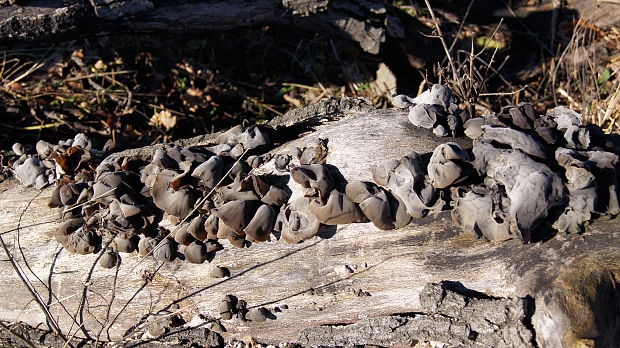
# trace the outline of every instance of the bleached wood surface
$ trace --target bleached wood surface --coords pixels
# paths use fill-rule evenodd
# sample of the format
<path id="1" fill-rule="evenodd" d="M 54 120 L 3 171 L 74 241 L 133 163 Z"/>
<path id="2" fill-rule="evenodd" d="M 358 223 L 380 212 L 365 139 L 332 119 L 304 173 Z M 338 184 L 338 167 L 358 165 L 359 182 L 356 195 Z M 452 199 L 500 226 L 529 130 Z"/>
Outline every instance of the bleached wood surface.
<path id="1" fill-rule="evenodd" d="M 576 346 L 592 341 L 614 340 L 618 337 L 620 320 L 617 285 L 620 274 L 620 225 L 617 220 L 596 222 L 584 235 L 561 235 L 543 243 L 524 245 L 515 240 L 491 243 L 470 238 L 453 227 L 448 211 L 413 222 L 404 229 L 380 232 L 370 223 L 345 225 L 296 246 L 276 241 L 254 244 L 249 248 L 237 249 L 224 242 L 225 249 L 218 252 L 211 264 L 227 267 L 231 272 L 231 278 L 215 279 L 208 276 L 210 264 L 194 265 L 179 260 L 162 265 L 148 284 L 144 285 L 143 274 L 154 273 L 159 265 L 150 257 L 138 265 L 139 255 L 124 255 L 115 286 L 115 271 L 96 267 L 88 284 L 87 309 L 82 312 L 88 332 L 95 337 L 104 322 L 109 302 L 114 296 L 107 324 L 120 314 L 104 332 L 102 339 L 120 340 L 130 328 L 148 314 L 178 303 L 180 315 L 191 324 L 200 324 L 199 315 L 219 317 L 217 306 L 226 294 L 232 294 L 248 302 L 248 307 L 288 305 L 275 319 L 262 322 L 221 321 L 227 331 L 225 338 L 253 338 L 261 342 L 297 342 L 302 329 L 319 325 L 356 322 L 363 318 L 420 311 L 419 292 L 427 283 L 448 280 L 461 282 L 465 287 L 497 297 L 534 297 L 536 307 L 532 320 L 538 344 L 542 347 Z M 46 206 L 52 189 L 40 191 L 22 187 L 10 180 L 0 183 L 0 230 L 11 252 L 44 299 L 48 300 L 49 293 L 34 275 L 50 286 L 56 297 L 50 300 L 52 312 L 68 337 L 79 329 L 71 320 L 79 306 L 85 279 L 97 255 L 74 255 L 63 250 L 53 238 L 52 231 L 58 225 L 57 212 Z M 273 153 L 287 153 L 291 146 L 312 145 L 318 137 L 329 139 L 328 163 L 338 167 L 346 179 L 371 179 L 370 165 L 387 159 L 398 158 L 413 150 L 423 153 L 430 152 L 439 142 L 455 140 L 436 138 L 429 132 L 408 126 L 405 113 L 398 111 L 378 111 L 349 117 L 321 126 L 318 130 L 276 149 Z M 7 260 L 2 253 L 0 265 L 0 319 L 25 322 L 36 326 L 45 323 L 44 315 L 33 302 Z M 356 270 L 350 274 L 335 272 L 344 265 Z M 359 288 L 372 296 L 360 297 L 353 292 Z M 56 303 L 58 298 L 69 314 Z M 26 260 L 33 272 L 26 270 Z"/>

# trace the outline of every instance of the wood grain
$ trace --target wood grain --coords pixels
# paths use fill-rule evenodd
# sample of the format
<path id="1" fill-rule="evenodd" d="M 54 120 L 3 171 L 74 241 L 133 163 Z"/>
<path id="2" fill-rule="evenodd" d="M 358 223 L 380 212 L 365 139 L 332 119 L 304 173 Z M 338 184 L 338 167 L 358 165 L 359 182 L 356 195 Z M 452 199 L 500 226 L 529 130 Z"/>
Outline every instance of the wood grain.
<path id="1" fill-rule="evenodd" d="M 88 285 L 87 308 L 82 314 L 87 331 L 95 338 L 108 314 L 109 322 L 118 315 L 101 339 L 120 340 L 133 325 L 144 322 L 144 317 L 177 303 L 180 315 L 191 325 L 201 325 L 200 316 L 220 317 L 216 306 L 229 293 L 248 302 L 249 307 L 289 305 L 287 309 L 275 314 L 278 319 L 261 322 L 221 321 L 227 331 L 224 337 L 242 339 L 250 337 L 262 343 L 297 342 L 302 329 L 321 325 L 356 322 L 365 318 L 420 311 L 419 291 L 428 283 L 446 280 L 461 282 L 465 287 L 496 297 L 534 297 L 536 307 L 532 320 L 538 344 L 543 347 L 574 346 L 586 339 L 603 335 L 618 337 L 618 327 L 602 324 L 601 318 L 619 319 L 614 290 L 607 289 L 617 284 L 620 273 L 620 227 L 617 220 L 595 222 L 585 234 L 556 236 L 547 242 L 525 245 L 515 240 L 493 243 L 472 239 L 453 227 L 448 211 L 413 222 L 404 229 L 382 232 L 367 222 L 324 229 L 318 237 L 296 246 L 273 240 L 237 250 L 224 241 L 225 248 L 217 254 L 211 264 L 228 267 L 232 277 L 216 280 L 208 276 L 210 264 L 194 265 L 177 260 L 160 266 L 150 257 L 141 262 L 137 254 L 123 255 L 115 286 L 115 270 L 95 267 Z M 52 231 L 58 225 L 57 212 L 46 207 L 52 190 L 39 191 L 22 187 L 10 180 L 0 183 L 1 214 L 0 231 L 21 266 L 27 261 L 33 272 L 24 272 L 46 300 L 49 293 L 36 277 L 47 283 L 68 311 L 51 299 L 51 310 L 68 336 L 79 330 L 72 320 L 79 305 L 86 277 L 98 255 L 75 255 L 62 250 L 53 238 Z M 386 159 L 399 158 L 410 151 L 429 152 L 440 142 L 454 139 L 438 139 L 428 132 L 407 125 L 405 113 L 398 111 L 377 111 L 355 115 L 321 126 L 314 132 L 275 149 L 273 153 L 288 153 L 291 146 L 311 145 L 319 137 L 329 139 L 328 163 L 338 167 L 346 179 L 366 180 L 371 178 L 369 166 Z M 42 325 L 46 321 L 38 308 L 25 293 L 25 289 L 3 254 L 0 266 L 0 281 L 3 286 L 0 295 L 0 319 Z M 355 272 L 347 274 L 337 271 L 346 265 Z M 357 289 L 369 292 L 370 296 L 356 296 Z M 139 327 L 130 332 L 140 336 L 145 328 Z M 147 284 L 143 274 L 155 274 Z M 108 304 L 113 300 L 111 312 L 106 314 Z"/>

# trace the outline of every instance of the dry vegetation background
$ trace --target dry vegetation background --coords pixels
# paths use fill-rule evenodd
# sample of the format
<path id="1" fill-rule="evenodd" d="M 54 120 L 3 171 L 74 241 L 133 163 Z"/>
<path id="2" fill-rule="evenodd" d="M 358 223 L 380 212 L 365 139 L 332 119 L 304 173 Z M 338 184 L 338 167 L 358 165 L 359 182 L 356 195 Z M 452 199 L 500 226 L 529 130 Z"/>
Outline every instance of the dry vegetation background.
<path id="1" fill-rule="evenodd" d="M 73 137 L 75 133 L 84 132 L 93 137 L 97 149 L 110 137 L 123 147 L 146 145 L 225 129 L 245 119 L 260 123 L 293 108 L 299 108 L 328 96 L 360 96 L 368 98 L 378 107 L 390 107 L 389 98 L 395 92 L 415 95 L 433 83 L 449 84 L 463 100 L 463 106 L 478 114 L 499 111 L 503 106 L 525 101 L 533 103 L 541 112 L 557 104 L 565 104 L 582 113 L 587 122 L 599 124 L 607 133 L 618 133 L 620 81 L 617 77 L 620 65 L 620 31 L 618 27 L 603 28 L 568 10 L 552 14 L 554 31 L 546 18 L 537 18 L 535 14 L 545 12 L 544 1 L 518 1 L 502 4 L 506 20 L 481 17 L 474 4 L 456 9 L 427 3 L 424 1 L 387 1 L 426 25 L 432 34 L 427 37 L 437 48 L 432 52 L 423 52 L 427 62 L 420 63 L 419 50 L 398 48 L 398 43 L 387 43 L 379 55 L 364 54 L 353 42 L 288 28 L 267 27 L 235 30 L 223 33 L 105 36 L 83 38 L 68 42 L 20 44 L 0 50 L 0 103 L 3 116 L 0 123 L 3 129 L 0 148 L 8 150 L 14 141 L 33 145 L 39 138 L 51 141 Z M 516 10 L 532 11 L 525 19 L 517 18 Z M 5 167 L 9 164 L 6 150 L 1 163 Z"/>

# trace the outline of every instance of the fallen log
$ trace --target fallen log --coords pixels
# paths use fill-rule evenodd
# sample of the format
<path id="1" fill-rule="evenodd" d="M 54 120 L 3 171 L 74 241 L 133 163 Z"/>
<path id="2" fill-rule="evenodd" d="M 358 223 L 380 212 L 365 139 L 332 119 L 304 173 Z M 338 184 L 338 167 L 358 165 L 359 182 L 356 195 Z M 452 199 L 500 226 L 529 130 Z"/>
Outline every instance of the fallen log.
<path id="1" fill-rule="evenodd" d="M 98 266 L 98 255 L 75 255 L 62 249 L 52 235 L 59 223 L 48 204 L 52 189 L 39 191 L 18 186 L 13 180 L 0 183 L 3 213 L 0 217 L 1 236 L 9 248 L 0 265 L 0 279 L 8 291 L 1 292 L 0 320 L 25 322 L 33 326 L 45 325 L 46 318 L 30 298 L 22 295 L 24 286 L 7 260 L 8 255 L 15 259 L 22 273 L 36 289 L 65 336 L 122 342 L 128 346 L 163 333 L 163 339 L 207 337 L 212 330 L 221 332 L 225 339 L 270 343 L 294 343 L 331 346 L 372 344 L 384 346 L 436 341 L 466 346 L 569 347 L 587 346 L 612 347 L 619 341 L 620 295 L 618 288 L 620 243 L 618 220 L 596 221 L 582 234 L 557 235 L 546 241 L 526 245 L 515 239 L 492 243 L 470 237 L 454 226 L 447 211 L 416 220 L 400 230 L 380 231 L 369 222 L 326 227 L 314 238 L 294 246 L 275 240 L 240 249 L 226 245 L 209 264 L 196 265 L 178 260 L 164 264 L 135 254 L 124 254 L 119 268 L 105 269 Z M 346 180 L 372 180 L 370 166 L 388 159 L 397 159 L 414 150 L 421 154 L 430 153 L 438 145 L 451 140 L 468 147 L 470 139 L 436 137 L 431 131 L 413 127 L 407 120 L 407 113 L 397 110 L 371 110 L 362 103 L 330 102 L 293 113 L 272 122 L 273 128 L 316 127 L 314 131 L 273 149 L 272 154 L 288 154 L 291 148 L 314 145 L 319 137 L 329 139 L 328 163 L 338 168 Z M 265 320 L 225 319 L 220 305 L 228 294 L 238 303 L 244 301 L 246 310 L 266 308 Z M 211 274 L 214 264 L 229 269 L 230 277 L 214 278 Z M 184 142 L 184 146 L 209 144 L 213 136 Z M 188 331 L 200 333 L 187 336 Z"/>
<path id="2" fill-rule="evenodd" d="M 145 0 L 97 0 L 85 1 L 36 0 L 20 2 L 0 8 L 0 40 L 18 39 L 73 38 L 99 33 L 174 32 L 194 33 L 210 31 L 219 31 L 242 27 L 276 25 L 295 27 L 313 32 L 319 32 L 331 36 L 335 35 L 357 42 L 363 50 L 372 54 L 379 53 L 381 45 L 388 35 L 404 39 L 405 31 L 397 11 L 380 1 L 373 0 L 360 2 L 352 1 L 342 1 L 331 3 L 327 1 L 269 0 L 245 1 L 191 1 L 157 2 Z M 423 26 L 419 23 L 410 30 L 423 30 Z"/>

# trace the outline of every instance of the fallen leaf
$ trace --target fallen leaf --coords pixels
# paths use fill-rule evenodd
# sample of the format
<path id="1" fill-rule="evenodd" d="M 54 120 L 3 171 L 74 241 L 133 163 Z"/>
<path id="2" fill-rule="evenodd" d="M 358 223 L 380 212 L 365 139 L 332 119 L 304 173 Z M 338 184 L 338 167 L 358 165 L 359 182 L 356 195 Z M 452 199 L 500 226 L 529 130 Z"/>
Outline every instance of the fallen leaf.
<path id="1" fill-rule="evenodd" d="M 175 127 L 177 122 L 177 117 L 171 114 L 171 112 L 167 110 L 162 110 L 162 111 L 155 113 L 151 119 L 150 124 L 157 126 L 163 126 L 167 131 Z"/>

